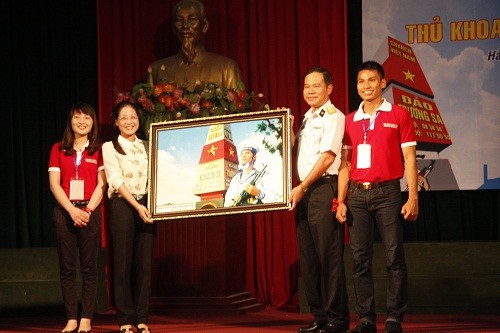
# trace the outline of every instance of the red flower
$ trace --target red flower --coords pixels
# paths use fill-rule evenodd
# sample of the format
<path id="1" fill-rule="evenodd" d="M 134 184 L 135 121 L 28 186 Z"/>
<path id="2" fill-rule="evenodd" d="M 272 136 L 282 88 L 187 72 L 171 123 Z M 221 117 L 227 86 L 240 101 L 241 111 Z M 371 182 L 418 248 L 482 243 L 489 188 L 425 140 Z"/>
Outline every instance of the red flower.
<path id="1" fill-rule="evenodd" d="M 159 85 L 155 85 L 153 88 L 153 95 L 157 97 L 160 96 L 163 92 L 163 87 Z"/>
<path id="2" fill-rule="evenodd" d="M 163 91 L 166 93 L 171 93 L 176 90 L 176 86 L 174 84 L 170 83 L 166 83 L 162 85 L 163 87 Z"/>
<path id="3" fill-rule="evenodd" d="M 178 88 L 173 91 L 172 96 L 177 99 L 181 98 L 183 94 L 183 90 L 179 88 Z"/>
<path id="4" fill-rule="evenodd" d="M 243 91 L 239 91 L 238 94 L 238 96 L 241 101 L 245 100 L 248 96 L 248 94 L 244 89 Z"/>
<path id="5" fill-rule="evenodd" d="M 160 103 L 164 104 L 167 108 L 171 110 L 173 109 L 174 101 L 172 97 L 168 95 L 160 95 L 158 99 Z"/>
<path id="6" fill-rule="evenodd" d="M 245 105 L 241 100 L 240 102 L 239 100 L 235 102 L 236 104 L 237 109 L 239 110 L 243 110 L 245 109 Z"/>
<path id="7" fill-rule="evenodd" d="M 128 101 L 134 103 L 134 100 L 131 93 L 127 92 L 128 93 L 119 92 L 115 86 L 114 91 L 115 89 L 114 104 L 115 105 L 123 101 Z"/>
<path id="8" fill-rule="evenodd" d="M 184 108 L 189 107 L 189 106 L 191 103 L 189 99 L 187 98 L 178 98 L 180 99 L 176 100 L 177 105 L 181 107 L 182 108 Z"/>
<path id="9" fill-rule="evenodd" d="M 201 105 L 202 108 L 205 109 L 210 109 L 215 105 L 212 101 L 208 100 L 202 100 Z"/>
<path id="10" fill-rule="evenodd" d="M 143 109 L 148 111 L 151 112 L 155 112 L 155 108 L 154 103 L 145 95 L 143 95 L 138 98 L 138 101 L 141 105 Z"/>

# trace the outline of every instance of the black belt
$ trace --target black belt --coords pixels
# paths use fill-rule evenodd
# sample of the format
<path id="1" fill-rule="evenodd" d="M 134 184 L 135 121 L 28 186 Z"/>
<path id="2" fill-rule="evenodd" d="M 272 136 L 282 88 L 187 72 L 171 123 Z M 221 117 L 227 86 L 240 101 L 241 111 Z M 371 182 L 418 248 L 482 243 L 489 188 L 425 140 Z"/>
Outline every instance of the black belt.
<path id="1" fill-rule="evenodd" d="M 332 175 L 327 175 L 320 177 L 317 181 L 316 179 L 315 183 L 320 184 L 335 182 L 339 181 L 338 180 L 338 175 L 336 175 L 330 174 Z"/>
<path id="2" fill-rule="evenodd" d="M 130 194 L 138 201 L 146 198 L 146 194 Z M 123 196 L 119 193 L 113 193 L 113 197 L 116 198 L 123 198 Z"/>
<path id="3" fill-rule="evenodd" d="M 365 190 L 369 190 L 377 188 L 379 188 L 391 185 L 397 183 L 399 183 L 399 179 L 395 179 L 397 180 L 393 180 L 374 182 L 362 182 L 362 183 L 354 181 L 350 181 L 350 185 L 357 189 Z"/>
<path id="4" fill-rule="evenodd" d="M 72 201 L 73 206 L 78 207 L 86 207 L 88 205 L 89 201 L 90 200 L 87 200 L 83 201 Z"/>

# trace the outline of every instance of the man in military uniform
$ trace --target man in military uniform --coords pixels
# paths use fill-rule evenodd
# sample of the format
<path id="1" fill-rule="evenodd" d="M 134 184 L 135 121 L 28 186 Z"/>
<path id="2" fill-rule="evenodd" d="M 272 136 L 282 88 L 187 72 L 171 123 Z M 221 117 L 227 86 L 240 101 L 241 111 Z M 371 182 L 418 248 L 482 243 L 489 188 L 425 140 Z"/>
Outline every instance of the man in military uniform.
<path id="1" fill-rule="evenodd" d="M 232 179 L 225 195 L 224 206 L 227 207 L 249 205 L 262 203 L 262 200 L 265 196 L 264 186 L 261 180 L 263 171 L 257 171 L 254 167 L 258 150 L 255 144 L 243 144 L 240 150 L 240 164 L 242 167 L 236 175 Z"/>

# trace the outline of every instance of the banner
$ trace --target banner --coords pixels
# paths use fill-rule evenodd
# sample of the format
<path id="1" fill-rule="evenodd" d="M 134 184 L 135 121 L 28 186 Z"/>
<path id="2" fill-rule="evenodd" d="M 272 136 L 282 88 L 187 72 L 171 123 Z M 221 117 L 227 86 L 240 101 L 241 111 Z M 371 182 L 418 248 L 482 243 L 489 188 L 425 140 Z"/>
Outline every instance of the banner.
<path id="1" fill-rule="evenodd" d="M 444 0 L 440 1 L 384 0 L 371 1 L 365 0 L 362 6 L 362 20 L 363 60 L 374 60 L 382 64 L 386 73 L 387 86 L 383 95 L 387 100 L 408 110 L 413 118 L 417 137 L 417 153 L 419 173 L 419 190 L 449 190 L 500 189 L 500 8 L 498 0 Z"/>

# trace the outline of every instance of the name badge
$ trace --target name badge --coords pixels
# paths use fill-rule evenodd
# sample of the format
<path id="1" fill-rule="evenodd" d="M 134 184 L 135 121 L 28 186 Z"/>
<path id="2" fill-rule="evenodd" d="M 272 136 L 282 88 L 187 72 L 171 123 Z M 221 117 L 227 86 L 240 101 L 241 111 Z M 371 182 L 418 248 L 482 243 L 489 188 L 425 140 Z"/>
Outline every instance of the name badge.
<path id="1" fill-rule="evenodd" d="M 359 169 L 363 169 L 370 168 L 371 166 L 371 145 L 367 144 L 359 144 L 357 147 L 358 151 L 357 158 L 357 168 Z"/>
<path id="2" fill-rule="evenodd" d="M 69 199 L 73 201 L 76 200 L 84 200 L 84 180 L 82 179 L 71 179 L 70 184 L 70 192 Z"/>

